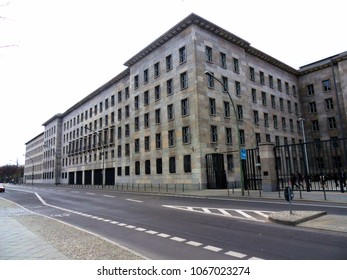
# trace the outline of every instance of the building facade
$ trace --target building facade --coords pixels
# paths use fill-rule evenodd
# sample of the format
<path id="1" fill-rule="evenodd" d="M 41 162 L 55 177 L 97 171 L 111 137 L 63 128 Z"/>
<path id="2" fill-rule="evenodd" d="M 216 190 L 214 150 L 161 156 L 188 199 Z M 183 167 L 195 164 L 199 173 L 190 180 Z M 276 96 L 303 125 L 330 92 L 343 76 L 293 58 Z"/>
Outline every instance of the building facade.
<path id="1" fill-rule="evenodd" d="M 196 15 L 191 14 L 134 56 L 125 63 L 127 69 L 70 108 L 65 113 L 56 115 L 44 123 L 45 130 L 43 136 L 43 183 L 79 184 L 96 185 L 137 184 L 169 185 L 182 184 L 193 188 L 226 187 L 228 183 L 241 181 L 240 171 L 239 148 L 252 149 L 266 142 L 281 145 L 303 142 L 303 123 L 309 140 L 327 137 L 339 137 L 341 129 L 345 126 L 346 112 L 344 97 L 346 93 L 346 55 L 341 54 L 326 61 L 305 66 L 297 70 L 251 46 L 248 42 Z M 209 185 L 207 171 L 211 154 L 213 165 L 218 157 L 222 166 L 220 176 L 224 178 L 218 186 Z M 309 88 L 327 85 L 326 79 L 330 81 L 330 97 L 321 100 L 321 93 L 308 94 Z M 316 114 L 306 109 L 315 101 L 317 111 L 325 108 L 326 115 Z M 318 132 L 309 130 L 316 119 L 322 124 Z M 256 158 L 259 168 L 261 168 L 260 158 Z M 206 75 L 206 70 L 214 76 Z M 328 66 L 321 67 L 326 62 Z"/>
<path id="2" fill-rule="evenodd" d="M 44 133 L 41 133 L 26 143 L 25 142 L 26 148 L 25 160 L 24 173 L 24 183 L 31 184 L 43 183 L 43 149 L 44 137 Z"/>

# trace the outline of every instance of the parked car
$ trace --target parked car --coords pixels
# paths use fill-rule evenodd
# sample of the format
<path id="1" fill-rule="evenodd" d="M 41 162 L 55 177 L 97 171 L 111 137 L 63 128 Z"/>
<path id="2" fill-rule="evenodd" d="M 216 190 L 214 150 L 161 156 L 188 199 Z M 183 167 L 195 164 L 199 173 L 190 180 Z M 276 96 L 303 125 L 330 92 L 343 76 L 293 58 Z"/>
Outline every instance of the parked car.
<path id="1" fill-rule="evenodd" d="M 1 183 L 0 186 L 0 192 L 5 192 L 5 188 Z"/>

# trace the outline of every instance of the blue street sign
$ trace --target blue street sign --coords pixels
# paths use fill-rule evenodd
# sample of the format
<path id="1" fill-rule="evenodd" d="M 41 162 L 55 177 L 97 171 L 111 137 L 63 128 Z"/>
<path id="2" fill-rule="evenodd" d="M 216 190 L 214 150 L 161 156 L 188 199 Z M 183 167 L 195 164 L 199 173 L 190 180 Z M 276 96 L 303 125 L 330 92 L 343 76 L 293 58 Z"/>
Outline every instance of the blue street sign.
<path id="1" fill-rule="evenodd" d="M 246 160 L 246 156 L 247 158 L 246 153 L 246 149 L 241 149 L 240 152 L 240 156 L 242 160 Z"/>

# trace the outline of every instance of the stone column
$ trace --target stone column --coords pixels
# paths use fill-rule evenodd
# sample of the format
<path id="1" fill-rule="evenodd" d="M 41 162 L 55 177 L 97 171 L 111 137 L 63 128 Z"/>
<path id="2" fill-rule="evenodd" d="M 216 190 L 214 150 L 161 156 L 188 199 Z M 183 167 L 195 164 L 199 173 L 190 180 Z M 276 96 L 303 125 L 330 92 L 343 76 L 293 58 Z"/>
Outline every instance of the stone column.
<path id="1" fill-rule="evenodd" d="M 261 167 L 262 177 L 262 187 L 263 191 L 268 192 L 277 191 L 277 176 L 275 166 L 275 164 L 274 143 L 260 143 L 259 146 L 259 151 Z"/>

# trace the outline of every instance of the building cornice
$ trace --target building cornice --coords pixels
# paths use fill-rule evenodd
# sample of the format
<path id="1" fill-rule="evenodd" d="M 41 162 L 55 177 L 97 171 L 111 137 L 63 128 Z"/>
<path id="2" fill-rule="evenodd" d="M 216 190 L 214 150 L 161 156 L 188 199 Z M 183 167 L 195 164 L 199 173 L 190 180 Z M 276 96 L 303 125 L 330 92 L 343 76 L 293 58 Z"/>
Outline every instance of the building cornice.
<path id="1" fill-rule="evenodd" d="M 41 133 L 33 138 L 24 144 L 27 145 L 37 139 L 43 136 L 44 134 L 44 132 Z"/>

